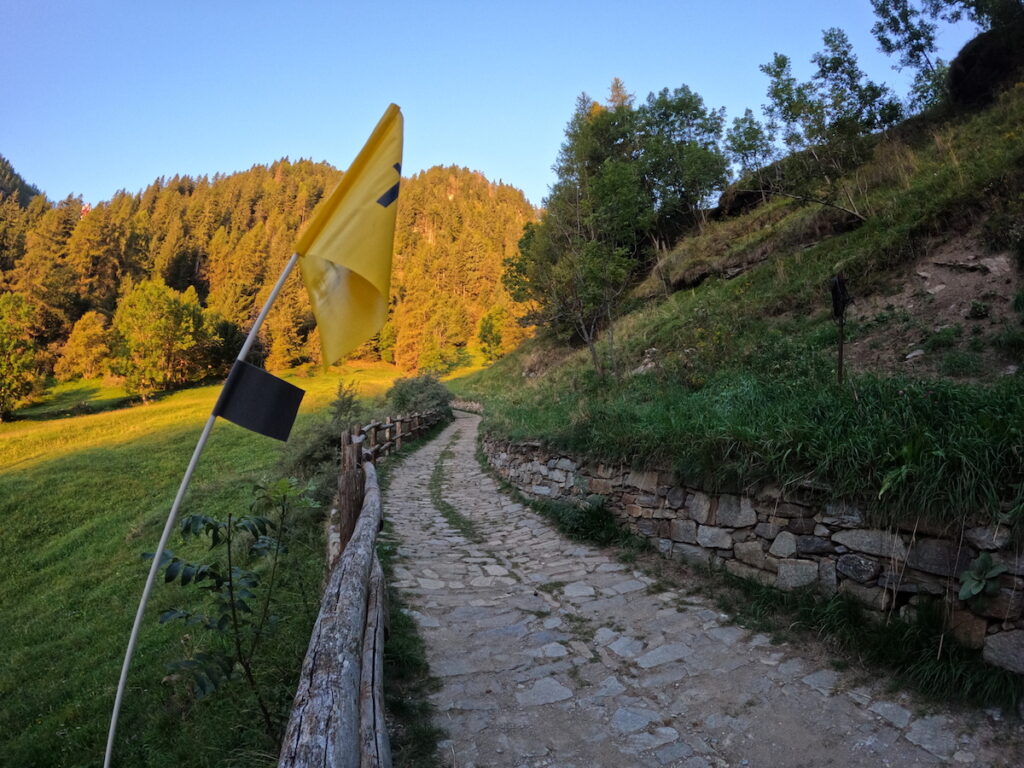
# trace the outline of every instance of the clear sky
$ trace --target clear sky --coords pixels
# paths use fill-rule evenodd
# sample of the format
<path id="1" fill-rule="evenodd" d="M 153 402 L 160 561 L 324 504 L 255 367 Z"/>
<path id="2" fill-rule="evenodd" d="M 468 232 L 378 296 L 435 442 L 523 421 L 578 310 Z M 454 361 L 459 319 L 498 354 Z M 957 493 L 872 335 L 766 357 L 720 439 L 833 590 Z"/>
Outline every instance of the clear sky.
<path id="1" fill-rule="evenodd" d="M 406 175 L 438 164 L 466 166 L 521 189 L 538 205 L 553 180 L 551 168 L 577 95 L 584 91 L 602 101 L 614 76 L 640 99 L 653 90 L 687 84 L 714 107 L 725 106 L 730 119 L 765 102 L 766 79 L 757 69 L 777 51 L 791 55 L 797 76 L 809 77 L 824 27 L 839 26 L 848 32 L 864 71 L 905 93 L 909 74 L 896 74 L 871 37 L 872 12 L 869 0 L 522 0 L 508 4 L 471 0 L 401 0 L 314 2 L 299 0 L 0 0 L 4 56 L 0 85 L 0 151 L 22 176 L 56 200 L 74 192 L 92 203 L 107 199 L 120 188 L 136 192 L 160 176 L 238 171 L 285 156 L 321 160 L 346 168 L 390 101 L 403 107 L 406 129 L 404 171 Z M 941 55 L 949 60 L 973 33 L 967 24 L 941 30 Z"/>

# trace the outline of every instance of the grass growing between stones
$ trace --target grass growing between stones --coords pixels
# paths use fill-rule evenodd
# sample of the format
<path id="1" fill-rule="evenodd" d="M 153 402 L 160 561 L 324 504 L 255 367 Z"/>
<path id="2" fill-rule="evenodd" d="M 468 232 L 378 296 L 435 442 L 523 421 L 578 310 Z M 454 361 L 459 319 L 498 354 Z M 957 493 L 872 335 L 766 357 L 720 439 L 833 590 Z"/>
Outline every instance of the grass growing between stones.
<path id="1" fill-rule="evenodd" d="M 482 539 L 473 521 L 463 515 L 444 498 L 445 469 L 444 463 L 455 455 L 450 446 L 461 436 L 461 431 L 455 431 L 444 450 L 439 455 L 432 473 L 429 485 L 431 501 L 434 506 L 445 518 L 451 526 L 457 530 L 470 541 L 479 543 Z"/>
<path id="2" fill-rule="evenodd" d="M 406 613 L 406 606 L 399 591 L 390 585 L 393 575 L 397 544 L 392 536 L 391 526 L 386 521 L 384 532 L 377 549 L 387 583 L 388 632 L 384 653 L 384 691 L 388 725 L 395 768 L 440 768 L 441 764 L 437 749 L 438 743 L 447 736 L 443 730 L 433 725 L 435 710 L 428 696 L 439 689 L 440 683 L 431 676 L 424 643 L 413 618 Z"/>
<path id="3" fill-rule="evenodd" d="M 445 731 L 433 725 L 435 710 L 428 696 L 440 688 L 440 682 L 431 676 L 424 643 L 399 591 L 391 586 L 398 547 L 391 524 L 386 519 L 377 549 L 387 585 L 388 632 L 386 637 L 384 657 L 384 689 L 386 713 L 394 765 L 398 768 L 440 768 L 441 764 L 438 754 L 438 743 L 446 737 Z M 386 491 L 396 470 L 407 456 L 440 433 L 447 424 L 443 421 L 415 440 L 405 441 L 401 449 L 377 464 L 378 482 L 382 492 Z"/>
<path id="4" fill-rule="evenodd" d="M 738 623 L 755 631 L 780 632 L 790 640 L 802 633 L 814 634 L 847 660 L 890 671 L 894 682 L 936 700 L 957 702 L 979 707 L 998 706 L 1008 713 L 1016 713 L 1024 698 L 1024 677 L 985 663 L 980 652 L 964 647 L 943 631 L 942 617 L 938 608 L 926 605 L 919 608 L 913 620 L 907 621 L 894 616 L 883 622 L 867 617 L 859 605 L 849 597 L 840 595 L 827 599 L 807 590 L 785 592 L 743 580 L 727 574 L 715 574 L 711 578 L 718 583 L 712 594 L 723 611 L 730 613 Z"/>

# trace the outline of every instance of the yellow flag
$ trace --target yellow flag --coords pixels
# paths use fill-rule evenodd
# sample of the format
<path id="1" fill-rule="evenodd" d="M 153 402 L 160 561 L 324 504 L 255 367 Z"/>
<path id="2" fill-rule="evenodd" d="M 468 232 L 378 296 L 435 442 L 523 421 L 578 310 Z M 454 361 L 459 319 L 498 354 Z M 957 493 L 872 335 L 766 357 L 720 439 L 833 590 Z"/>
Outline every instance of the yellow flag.
<path id="1" fill-rule="evenodd" d="M 329 197 L 320 203 L 299 238 L 295 251 L 300 255 L 301 271 L 319 328 L 325 366 L 336 362 L 375 334 L 386 320 L 389 294 L 393 243 L 403 144 L 403 117 L 398 107 L 392 103 L 388 108 L 365 145 Z"/>

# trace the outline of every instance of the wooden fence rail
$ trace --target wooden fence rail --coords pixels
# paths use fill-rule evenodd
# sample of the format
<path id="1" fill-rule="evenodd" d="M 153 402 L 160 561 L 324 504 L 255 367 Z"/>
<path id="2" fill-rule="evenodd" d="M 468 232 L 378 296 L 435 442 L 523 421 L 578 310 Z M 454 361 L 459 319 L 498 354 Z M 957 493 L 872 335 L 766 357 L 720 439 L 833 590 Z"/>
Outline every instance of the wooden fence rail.
<path id="1" fill-rule="evenodd" d="M 405 416 L 355 427 L 342 438 L 338 491 L 327 520 L 327 547 L 328 569 L 320 610 L 311 635 L 277 768 L 372 768 L 391 768 L 391 751 L 383 713 L 383 649 L 386 630 L 385 585 L 383 571 L 376 555 L 376 539 L 384 518 L 374 461 L 400 449 L 403 441 L 414 438 L 440 421 L 439 413 Z"/>

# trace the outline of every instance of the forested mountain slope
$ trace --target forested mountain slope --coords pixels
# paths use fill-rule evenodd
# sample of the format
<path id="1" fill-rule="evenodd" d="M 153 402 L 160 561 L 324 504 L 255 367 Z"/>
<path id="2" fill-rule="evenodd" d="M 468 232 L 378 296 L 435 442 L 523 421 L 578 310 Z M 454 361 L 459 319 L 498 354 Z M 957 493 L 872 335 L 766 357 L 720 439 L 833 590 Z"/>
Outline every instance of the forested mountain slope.
<path id="1" fill-rule="evenodd" d="M 328 164 L 286 159 L 227 176 L 161 178 L 137 194 L 122 192 L 92 207 L 73 195 L 55 204 L 38 194 L 25 201 L 14 189 L 0 200 L 0 324 L 12 343 L 11 359 L 18 361 L 17 385 L 0 399 L 0 412 L 8 410 L 32 379 L 38 381 L 54 369 L 59 376 L 111 374 L 125 377 L 129 387 L 144 393 L 223 372 L 291 253 L 298 231 L 341 174 Z M 514 346 L 522 336 L 517 311 L 500 282 L 503 261 L 514 250 L 523 225 L 535 215 L 520 191 L 461 168 L 434 168 L 402 182 L 394 263 L 393 315 L 383 334 L 356 352 L 364 357 L 394 361 L 405 368 L 444 371 L 482 349 L 491 357 Z M 297 274 L 290 278 L 261 331 L 259 352 L 271 369 L 319 363 L 319 346 L 305 291 Z"/>

